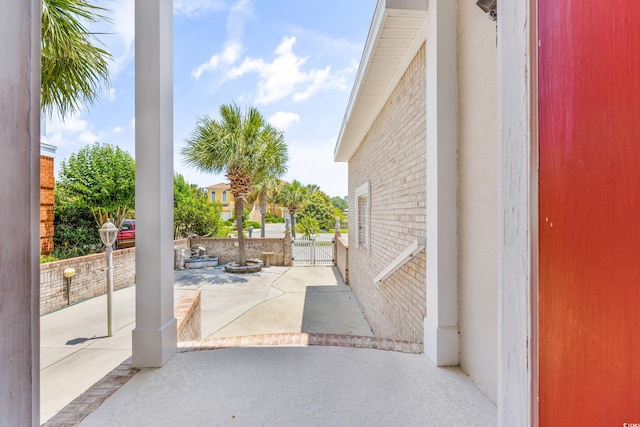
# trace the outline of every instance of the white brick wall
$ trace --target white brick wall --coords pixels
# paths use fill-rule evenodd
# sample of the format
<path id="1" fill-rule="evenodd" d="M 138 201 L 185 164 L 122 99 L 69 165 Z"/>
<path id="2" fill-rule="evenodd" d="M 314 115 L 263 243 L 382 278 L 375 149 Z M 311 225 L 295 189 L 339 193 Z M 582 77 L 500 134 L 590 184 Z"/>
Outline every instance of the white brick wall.
<path id="1" fill-rule="evenodd" d="M 424 44 L 410 65 L 349 163 L 349 212 L 356 212 L 354 189 L 369 180 L 370 186 L 370 249 L 356 247 L 355 233 L 349 233 L 349 282 L 376 336 L 415 342 L 423 342 L 423 324 L 426 307 L 426 260 L 424 251 L 382 283 L 374 284 L 372 279 L 399 255 L 417 237 L 426 237 L 426 126 L 425 107 L 426 99 L 425 48 Z M 357 229 L 357 218 L 353 214 L 348 221 L 350 230 Z"/>

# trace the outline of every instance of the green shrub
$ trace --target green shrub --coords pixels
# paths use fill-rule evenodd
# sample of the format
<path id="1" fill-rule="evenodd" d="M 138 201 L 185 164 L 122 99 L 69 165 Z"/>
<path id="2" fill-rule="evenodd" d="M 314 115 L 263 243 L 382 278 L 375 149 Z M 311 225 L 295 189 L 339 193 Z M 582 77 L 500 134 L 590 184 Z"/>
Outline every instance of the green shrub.
<path id="1" fill-rule="evenodd" d="M 259 229 L 261 228 L 261 224 L 258 222 L 252 221 L 248 221 L 245 223 L 243 223 L 244 228 L 247 229 L 251 226 L 255 229 Z"/>
<path id="2" fill-rule="evenodd" d="M 41 264 L 45 263 L 58 261 L 58 258 L 52 254 L 50 255 L 40 255 L 40 262 Z"/>

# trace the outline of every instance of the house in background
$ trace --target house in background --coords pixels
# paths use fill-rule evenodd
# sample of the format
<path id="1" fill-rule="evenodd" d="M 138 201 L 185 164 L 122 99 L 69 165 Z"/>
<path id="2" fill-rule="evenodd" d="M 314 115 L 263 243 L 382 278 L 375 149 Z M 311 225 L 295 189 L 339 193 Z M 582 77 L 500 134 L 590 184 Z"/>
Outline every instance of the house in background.
<path id="1" fill-rule="evenodd" d="M 221 216 L 223 220 L 230 220 L 234 214 L 235 205 L 234 198 L 230 190 L 230 185 L 226 183 L 219 183 L 206 187 L 207 195 L 207 199 L 213 202 L 220 202 L 222 207 Z"/>
<path id="2" fill-rule="evenodd" d="M 223 220 L 230 220 L 235 213 L 235 203 L 234 198 L 230 190 L 230 184 L 226 183 L 218 183 L 205 188 L 207 200 L 220 202 L 222 206 L 221 216 Z M 285 218 L 288 212 L 288 208 L 275 203 L 267 203 L 267 211 L 272 217 Z M 260 222 L 260 212 L 256 205 L 250 206 L 245 204 L 245 208 L 250 208 L 250 212 L 249 219 L 253 221 Z M 280 180 L 282 185 L 287 183 L 284 181 Z"/>

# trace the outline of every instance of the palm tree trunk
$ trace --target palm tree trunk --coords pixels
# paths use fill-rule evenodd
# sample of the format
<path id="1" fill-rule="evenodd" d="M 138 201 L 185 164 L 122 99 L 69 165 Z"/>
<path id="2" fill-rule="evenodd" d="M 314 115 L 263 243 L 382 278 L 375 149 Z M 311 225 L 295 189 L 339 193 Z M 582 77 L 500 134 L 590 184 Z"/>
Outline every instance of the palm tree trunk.
<path id="1" fill-rule="evenodd" d="M 296 210 L 294 209 L 292 210 L 290 210 L 291 224 L 291 231 L 292 237 L 295 241 L 296 234 L 295 236 L 295 216 Z"/>
<path id="2" fill-rule="evenodd" d="M 242 218 L 243 212 L 243 202 L 241 198 L 235 198 L 235 205 L 236 223 L 238 234 L 238 252 L 239 250 L 238 259 L 238 265 L 243 266 L 247 265 L 245 249 L 244 243 L 243 226 Z"/>
<path id="3" fill-rule="evenodd" d="M 261 213 L 261 237 L 265 239 L 265 235 L 266 215 L 267 203 L 266 198 L 262 197 L 260 200 L 259 206 Z"/>

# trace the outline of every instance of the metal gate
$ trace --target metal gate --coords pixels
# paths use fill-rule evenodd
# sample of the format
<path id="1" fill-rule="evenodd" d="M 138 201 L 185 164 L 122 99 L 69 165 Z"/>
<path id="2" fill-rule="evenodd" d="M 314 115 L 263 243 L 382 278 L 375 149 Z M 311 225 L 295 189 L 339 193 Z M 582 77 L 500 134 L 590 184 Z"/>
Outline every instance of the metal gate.
<path id="1" fill-rule="evenodd" d="M 333 236 L 330 235 L 326 236 L 321 235 L 317 236 L 297 236 L 293 243 L 292 253 L 293 263 L 294 266 L 312 265 L 328 265 L 330 266 L 334 264 L 334 249 Z"/>

